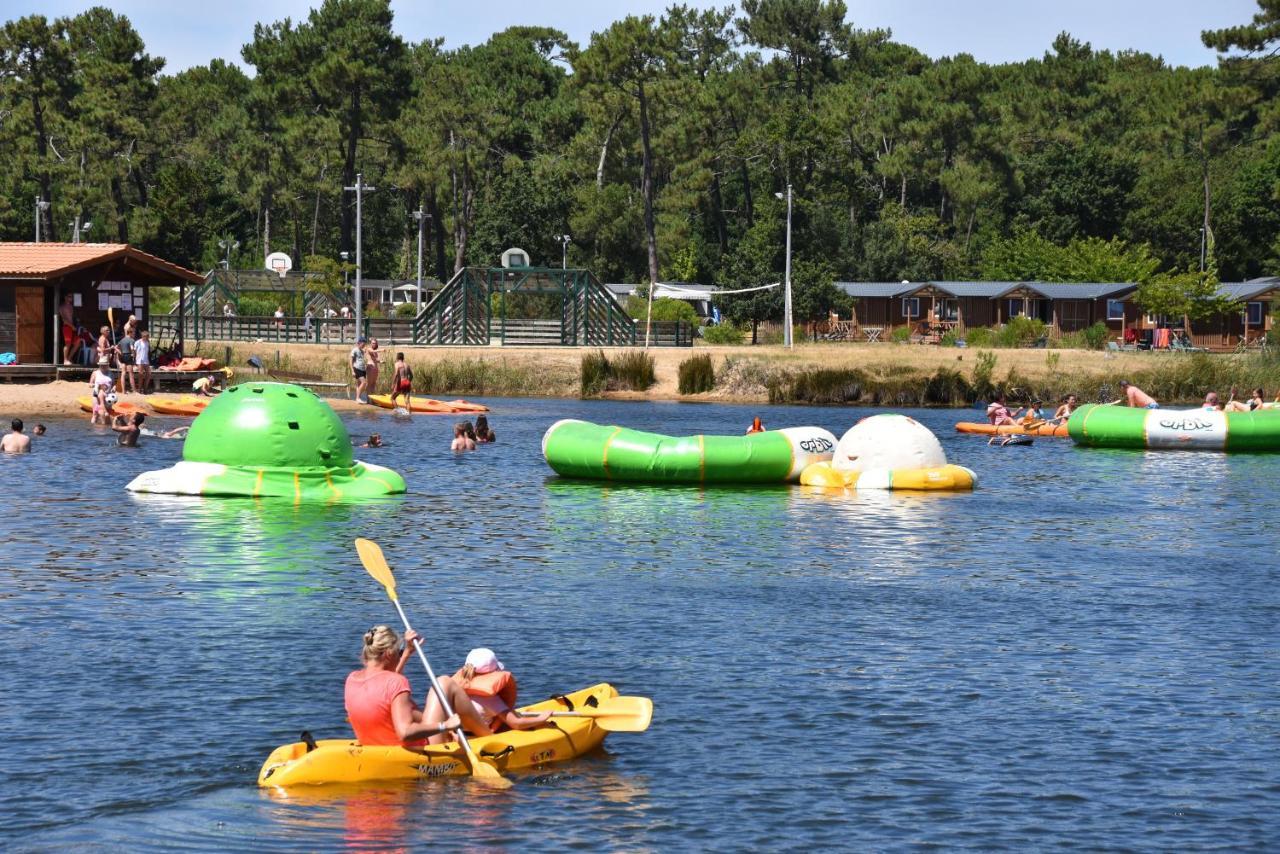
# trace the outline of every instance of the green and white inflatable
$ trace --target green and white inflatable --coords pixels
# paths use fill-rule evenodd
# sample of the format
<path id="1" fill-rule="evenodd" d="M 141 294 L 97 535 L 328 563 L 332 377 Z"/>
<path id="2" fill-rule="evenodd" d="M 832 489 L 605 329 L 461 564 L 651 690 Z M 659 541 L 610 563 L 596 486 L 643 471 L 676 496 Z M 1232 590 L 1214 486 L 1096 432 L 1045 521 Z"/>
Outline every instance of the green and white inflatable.
<path id="1" fill-rule="evenodd" d="M 818 427 L 785 428 L 741 436 L 700 435 L 676 437 L 568 419 L 555 422 L 544 435 L 542 446 L 547 463 L 561 476 L 588 479 L 656 483 L 780 483 L 798 480 L 801 471 L 814 462 L 830 461 L 837 441 L 829 431 Z"/>
<path id="2" fill-rule="evenodd" d="M 354 460 L 349 435 L 336 413 L 311 390 L 292 384 L 255 382 L 237 385 L 213 399 L 192 424 L 183 446 L 183 461 L 167 469 L 142 473 L 125 488 L 135 492 L 190 495 L 284 498 L 300 502 L 360 499 L 405 492 L 404 477 L 390 469 Z"/>
<path id="3" fill-rule="evenodd" d="M 1068 433 L 1077 444 L 1094 447 L 1201 450 L 1252 453 L 1280 453 L 1280 411 L 1230 412 L 1211 410 L 1138 409 L 1111 405 L 1081 405 L 1068 420 Z"/>

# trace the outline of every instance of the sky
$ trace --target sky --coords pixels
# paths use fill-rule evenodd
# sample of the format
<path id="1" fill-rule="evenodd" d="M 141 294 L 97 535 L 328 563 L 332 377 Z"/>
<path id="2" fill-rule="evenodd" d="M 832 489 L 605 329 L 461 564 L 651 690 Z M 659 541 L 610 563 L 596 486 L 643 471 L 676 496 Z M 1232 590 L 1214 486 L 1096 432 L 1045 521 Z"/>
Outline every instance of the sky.
<path id="1" fill-rule="evenodd" d="M 964 52 L 991 64 L 1041 57 L 1063 30 L 1099 49 L 1135 49 L 1162 56 L 1171 65 L 1203 66 L 1216 63 L 1215 53 L 1201 45 L 1199 31 L 1246 23 L 1258 9 L 1256 0 L 968 0 L 846 0 L 850 19 L 857 28 L 891 28 L 895 40 L 912 46 L 935 58 Z M 317 0 L 220 0 L 212 6 L 181 0 L 0 0 L 0 19 L 6 20 L 37 12 L 50 17 L 75 14 L 93 5 L 104 5 L 129 18 L 145 40 L 149 54 L 167 59 L 166 71 L 172 73 L 219 58 L 242 63 L 239 48 L 251 39 L 254 23 L 304 18 Z M 592 33 L 629 14 L 660 14 L 672 0 L 485 0 L 481 3 L 431 0 L 392 0 L 396 31 L 410 43 L 443 36 L 447 47 L 484 42 L 494 31 L 518 24 L 553 26 L 585 46 Z M 721 7 L 729 3 L 685 0 L 688 6 Z"/>

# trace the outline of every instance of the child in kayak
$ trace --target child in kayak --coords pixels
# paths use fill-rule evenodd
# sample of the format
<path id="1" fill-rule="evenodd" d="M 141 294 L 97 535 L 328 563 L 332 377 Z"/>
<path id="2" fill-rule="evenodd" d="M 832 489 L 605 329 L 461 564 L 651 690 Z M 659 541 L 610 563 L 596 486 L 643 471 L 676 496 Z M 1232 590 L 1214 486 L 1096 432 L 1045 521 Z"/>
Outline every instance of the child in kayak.
<path id="1" fill-rule="evenodd" d="M 513 674 L 505 669 L 492 650 L 487 648 L 477 648 L 470 651 L 463 667 L 453 677 L 452 681 L 464 690 L 475 713 L 484 720 L 484 729 L 473 729 L 472 723 L 466 726 L 468 732 L 483 735 L 508 729 L 527 729 L 539 727 L 550 718 L 550 712 L 532 713 L 520 713 L 515 710 L 517 699 L 517 683 Z M 428 711 L 432 708 L 429 700 Z"/>

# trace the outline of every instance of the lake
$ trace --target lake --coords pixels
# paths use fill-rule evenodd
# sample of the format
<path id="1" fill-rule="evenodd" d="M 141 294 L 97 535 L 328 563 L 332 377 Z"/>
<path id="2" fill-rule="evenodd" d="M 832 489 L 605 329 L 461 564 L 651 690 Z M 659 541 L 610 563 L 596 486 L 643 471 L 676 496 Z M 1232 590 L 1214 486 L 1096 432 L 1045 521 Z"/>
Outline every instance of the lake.
<path id="1" fill-rule="evenodd" d="M 1078 449 L 1066 439 L 1038 439 L 1032 447 L 988 448 L 983 437 L 954 435 L 955 420 L 980 420 L 979 411 L 905 410 L 937 432 L 951 460 L 977 470 L 981 487 L 971 494 L 826 494 L 798 487 L 718 488 L 614 486 L 558 480 L 540 457 L 540 436 L 556 418 L 575 417 L 670 433 L 741 433 L 758 413 L 769 427 L 820 424 L 838 435 L 871 410 L 555 400 L 488 400 L 499 443 L 457 456 L 448 450 L 453 418 L 420 416 L 403 423 L 380 411 L 343 416 L 354 437 L 380 431 L 389 447 L 356 454 L 404 473 L 408 495 L 357 505 L 295 507 L 290 503 L 135 496 L 121 490 L 135 474 L 175 462 L 181 442 L 147 439 L 131 451 L 85 420 L 55 419 L 30 458 L 0 458 L 0 489 L 10 509 L 0 520 L 0 713 L 5 747 L 0 785 L 0 840 L 8 851 L 90 846 L 113 849 L 422 850 L 436 843 L 473 848 L 684 849 L 1126 848 L 1136 850 L 1273 849 L 1280 834 L 1280 506 L 1280 457 Z M 514 777 L 513 789 L 493 792 L 463 779 L 281 795 L 254 784 L 268 751 L 308 728 L 318 737 L 347 737 L 341 690 L 368 627 L 397 620 L 383 591 L 362 569 L 351 543 L 358 535 L 379 541 L 396 572 L 402 600 L 438 672 L 453 672 L 473 645 L 494 647 L 530 701 L 604 680 L 655 701 L 649 732 L 611 734 L 602 753 Z M 420 699 L 427 679 L 414 662 L 406 670 Z"/>

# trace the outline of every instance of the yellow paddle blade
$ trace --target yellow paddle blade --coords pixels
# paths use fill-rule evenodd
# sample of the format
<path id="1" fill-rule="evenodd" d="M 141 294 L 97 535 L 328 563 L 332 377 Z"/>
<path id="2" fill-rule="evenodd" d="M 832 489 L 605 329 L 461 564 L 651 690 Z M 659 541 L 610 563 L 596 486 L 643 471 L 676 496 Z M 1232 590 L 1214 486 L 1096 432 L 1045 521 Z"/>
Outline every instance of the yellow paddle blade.
<path id="1" fill-rule="evenodd" d="M 468 746 L 467 753 L 470 764 L 473 779 L 487 786 L 504 789 L 509 788 L 513 785 L 512 781 L 503 776 L 491 765 L 481 760 L 472 752 Z"/>
<path id="2" fill-rule="evenodd" d="M 653 706 L 651 698 L 635 696 L 620 696 L 601 701 L 597 707 L 563 712 L 553 712 L 553 716 L 572 717 L 588 717 L 593 719 L 600 728 L 607 731 L 630 732 L 643 732 L 650 726 Z"/>
<path id="3" fill-rule="evenodd" d="M 397 600 L 395 579 L 379 545 L 372 541 L 364 538 L 356 538 L 355 543 L 357 552 L 364 567 L 372 577 L 384 586 L 388 595 L 393 601 Z"/>

